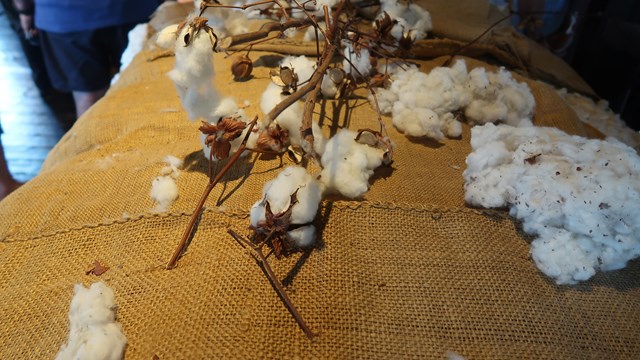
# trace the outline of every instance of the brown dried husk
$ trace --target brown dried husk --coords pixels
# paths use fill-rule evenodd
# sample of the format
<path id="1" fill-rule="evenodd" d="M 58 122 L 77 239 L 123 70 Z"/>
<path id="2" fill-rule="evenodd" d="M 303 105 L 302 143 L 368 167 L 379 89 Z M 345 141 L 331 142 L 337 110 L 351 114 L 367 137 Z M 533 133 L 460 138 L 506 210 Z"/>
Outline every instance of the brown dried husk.
<path id="1" fill-rule="evenodd" d="M 470 149 L 467 125 L 461 138 L 442 141 L 411 140 L 396 131 L 385 116 L 390 136 L 396 145 L 393 168 L 379 168 L 363 201 L 323 201 L 317 219 L 322 248 L 304 256 L 299 254 L 271 264 L 287 286 L 290 297 L 318 338 L 309 342 L 252 258 L 226 234 L 227 227 L 248 235 L 248 210 L 261 196 L 263 184 L 278 175 L 281 159 L 256 154 L 239 161 L 212 193 L 189 248 L 175 270 L 164 269 L 207 182 L 207 165 L 198 140 L 198 122 L 189 123 L 167 74 L 175 60 L 167 57 L 148 64 L 149 52 L 140 54 L 105 98 L 88 111 L 54 149 L 40 174 L 0 204 L 0 297 L 0 358 L 52 358 L 67 338 L 69 323 L 67 317 L 74 284 L 104 281 L 116 292 L 117 316 L 128 339 L 126 359 L 253 358 L 442 358 L 448 350 L 469 358 L 635 358 L 640 352 L 640 266 L 636 260 L 623 270 L 598 275 L 582 285 L 559 287 L 538 271 L 528 254 L 530 240 L 505 212 L 471 209 L 464 205 L 462 172 Z M 528 80 L 537 102 L 535 122 L 585 136 L 589 132 L 549 86 Z M 260 95 L 267 85 L 269 67 L 255 67 L 255 78 L 246 84 L 232 81 L 228 61 L 219 53 L 215 58 L 217 88 L 239 101 L 249 100 L 248 116 L 257 114 Z M 316 111 L 326 135 L 348 122 L 342 117 L 332 124 L 326 116 L 349 113 L 350 129 L 376 127 L 372 106 L 361 100 L 320 102 Z M 156 214 L 148 190 L 163 166 L 163 157 L 170 154 L 186 160 L 177 180 L 180 195 L 168 213 Z M 99 278 L 85 274 L 86 265 L 97 258 L 111 269 Z M 444 62 L 446 58 L 420 63 L 424 72 Z M 256 58 L 273 59 L 273 54 L 254 52 Z M 469 59 L 469 67 L 483 65 Z"/>

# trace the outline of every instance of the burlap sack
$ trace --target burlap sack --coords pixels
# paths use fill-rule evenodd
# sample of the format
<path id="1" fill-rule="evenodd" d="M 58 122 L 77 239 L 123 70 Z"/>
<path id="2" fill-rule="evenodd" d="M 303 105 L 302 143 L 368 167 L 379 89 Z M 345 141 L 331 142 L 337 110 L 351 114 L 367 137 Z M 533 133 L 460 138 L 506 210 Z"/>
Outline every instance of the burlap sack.
<path id="1" fill-rule="evenodd" d="M 150 52 L 140 54 L 109 93 L 84 116 L 52 151 L 41 174 L 0 204 L 0 299 L 0 358 L 52 358 L 66 340 L 69 326 L 67 316 L 74 283 L 104 281 L 115 290 L 119 321 L 128 339 L 127 359 L 264 358 L 443 358 L 448 350 L 469 358 L 533 358 L 537 359 L 636 358 L 640 353 L 640 265 L 636 260 L 623 270 L 599 275 L 582 285 L 558 287 L 538 271 L 529 256 L 529 239 L 504 212 L 471 209 L 464 205 L 462 172 L 470 149 L 468 127 L 461 138 L 438 142 L 409 140 L 389 124 L 388 129 L 397 148 L 392 169 L 377 170 L 371 189 L 361 201 L 334 200 L 323 202 L 317 218 L 322 248 L 271 263 L 317 338 L 311 342 L 305 337 L 253 259 L 226 234 L 228 227 L 246 234 L 249 207 L 260 198 L 263 184 L 274 177 L 290 160 L 253 155 L 235 165 L 219 187 L 214 188 L 189 249 L 174 270 L 164 270 L 207 181 L 207 163 L 202 156 L 196 124 L 187 121 L 173 85 L 164 74 L 174 65 L 173 57 L 147 62 Z M 231 80 L 228 59 L 215 55 L 217 88 L 240 101 L 249 100 L 248 115 L 258 114 L 259 96 L 268 83 L 268 68 L 279 56 L 254 52 L 255 78 L 243 83 Z M 351 129 L 376 126 L 374 114 L 366 100 L 362 98 L 339 102 L 327 101 L 317 108 L 324 131 L 328 134 L 347 124 Z M 537 102 L 535 122 L 583 135 L 587 131 L 549 86 L 528 80 Z M 155 214 L 149 194 L 152 179 L 158 175 L 167 154 L 186 160 L 177 182 L 181 194 L 167 213 Z M 84 273 L 95 259 L 112 268 L 100 277 Z M 421 63 L 425 71 L 445 61 L 441 58 Z M 331 122 L 332 115 L 347 113 L 351 117 Z M 483 65 L 468 59 L 469 67 Z"/>

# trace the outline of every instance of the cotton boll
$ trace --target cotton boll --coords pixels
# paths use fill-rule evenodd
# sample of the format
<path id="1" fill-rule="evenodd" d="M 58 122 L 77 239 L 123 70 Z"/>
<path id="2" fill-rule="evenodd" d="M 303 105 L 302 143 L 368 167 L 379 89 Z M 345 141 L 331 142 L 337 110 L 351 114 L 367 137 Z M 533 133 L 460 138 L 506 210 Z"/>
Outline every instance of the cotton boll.
<path id="1" fill-rule="evenodd" d="M 251 225 L 256 227 L 260 221 L 265 220 L 265 206 L 268 201 L 272 213 L 277 214 L 285 211 L 289 208 L 291 201 L 291 195 L 298 190 L 296 195 L 298 202 L 292 207 L 291 224 L 305 224 L 311 222 L 315 218 L 321 197 L 320 185 L 316 179 L 306 172 L 304 168 L 296 166 L 290 166 L 281 171 L 275 179 L 266 183 L 263 190 L 263 199 L 255 203 L 250 212 L 250 217 Z"/>
<path id="2" fill-rule="evenodd" d="M 115 322 L 115 298 L 112 289 L 102 282 L 97 282 L 86 288 L 81 284 L 77 284 L 74 289 L 75 294 L 72 300 L 69 313 L 70 327 L 70 332 L 67 344 L 62 346 L 56 357 L 57 360 L 76 359 L 116 360 L 122 358 L 127 340 L 121 329 L 120 325 Z"/>
<path id="3" fill-rule="evenodd" d="M 163 212 L 167 210 L 170 204 L 174 202 L 177 198 L 179 193 L 178 188 L 176 184 L 174 179 L 170 176 L 158 176 L 153 180 L 151 189 L 150 193 L 151 199 L 157 203 L 154 209 L 155 212 Z"/>
<path id="4" fill-rule="evenodd" d="M 524 231 L 535 235 L 531 250 L 533 258 L 540 270 L 561 284 L 569 284 L 588 279 L 598 270 L 607 271 L 625 267 L 628 261 L 640 256 L 640 158 L 633 149 L 621 143 L 571 136 L 552 128 L 497 126 L 489 124 L 472 128 L 471 144 L 474 151 L 467 157 L 467 168 L 463 174 L 465 181 L 465 199 L 469 204 L 486 207 L 509 207 L 509 214 L 522 221 Z"/>
<path id="5" fill-rule="evenodd" d="M 213 67 L 211 43 L 210 39 L 206 31 L 201 31 L 194 35 L 189 46 L 185 46 L 183 39 L 190 27 L 186 25 L 178 37 L 174 40 L 175 58 L 175 68 L 168 73 L 169 78 L 174 82 L 182 103 L 189 116 L 190 120 L 195 120 L 199 118 L 210 119 L 210 115 L 214 113 L 220 102 L 220 96 L 213 86 Z"/>
<path id="6" fill-rule="evenodd" d="M 366 145 L 360 144 L 354 140 L 356 136 L 354 132 L 342 129 L 327 142 L 321 161 L 323 167 L 320 180 L 327 192 L 336 192 L 350 198 L 359 198 L 368 190 L 369 186 L 368 180 L 373 173 L 373 170 L 382 164 L 383 156 L 383 151 L 379 149 Z"/>
<path id="7" fill-rule="evenodd" d="M 307 81 L 311 78 L 314 73 L 316 65 L 315 61 L 311 60 L 305 56 L 288 56 L 280 61 L 280 65 L 284 67 L 285 66 L 292 68 L 298 76 L 298 83 L 302 83 Z"/>
<path id="8" fill-rule="evenodd" d="M 344 58 L 342 66 L 346 73 L 350 74 L 356 79 L 367 76 L 371 73 L 372 67 L 369 50 L 365 48 L 362 48 L 358 51 L 355 50 L 352 42 L 348 41 L 343 41 L 343 47 L 344 45 L 343 54 Z"/>
<path id="9" fill-rule="evenodd" d="M 382 0 L 379 18 L 383 17 L 383 12 L 389 13 L 390 18 L 397 22 L 391 30 L 391 34 L 396 40 L 400 40 L 404 34 L 409 34 L 413 41 L 426 38 L 427 32 L 432 29 L 432 22 L 430 13 L 423 8 L 416 4 L 408 4 L 402 3 L 397 0 Z"/>

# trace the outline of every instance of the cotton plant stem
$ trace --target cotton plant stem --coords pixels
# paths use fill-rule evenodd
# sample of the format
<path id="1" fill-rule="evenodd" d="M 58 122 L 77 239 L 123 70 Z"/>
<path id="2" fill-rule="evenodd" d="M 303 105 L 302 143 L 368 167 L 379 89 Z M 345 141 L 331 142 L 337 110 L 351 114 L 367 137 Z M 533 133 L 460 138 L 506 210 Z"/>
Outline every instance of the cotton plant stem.
<path id="1" fill-rule="evenodd" d="M 216 176 L 213 180 L 211 180 L 205 189 L 196 208 L 193 213 L 180 241 L 171 258 L 167 264 L 165 269 L 169 270 L 175 268 L 177 262 L 184 251 L 189 238 L 193 232 L 197 220 L 211 191 L 229 170 L 241 155 L 245 148 L 249 137 L 252 132 L 253 128 L 257 124 L 258 117 L 256 116 L 249 125 L 249 128 L 242 143 L 236 152 L 229 159 L 227 163 L 219 173 Z"/>
<path id="2" fill-rule="evenodd" d="M 283 286 L 271 268 L 262 250 L 262 246 L 258 246 L 245 239 L 240 235 L 231 229 L 227 229 L 227 232 L 241 245 L 252 250 L 251 254 L 254 258 L 274 287 L 276 291 L 284 303 L 286 308 L 294 318 L 307 337 L 312 340 L 315 336 L 293 304 L 291 300 L 288 296 Z"/>
<path id="3" fill-rule="evenodd" d="M 270 33 L 276 31 L 283 32 L 288 29 L 294 27 L 298 27 L 310 25 L 313 23 L 311 19 L 307 18 L 295 19 L 289 20 L 283 23 L 277 22 L 271 22 L 263 25 L 259 30 L 248 33 L 229 36 L 222 39 L 219 43 L 219 47 L 223 49 L 228 49 L 233 46 L 262 39 L 268 37 Z"/>

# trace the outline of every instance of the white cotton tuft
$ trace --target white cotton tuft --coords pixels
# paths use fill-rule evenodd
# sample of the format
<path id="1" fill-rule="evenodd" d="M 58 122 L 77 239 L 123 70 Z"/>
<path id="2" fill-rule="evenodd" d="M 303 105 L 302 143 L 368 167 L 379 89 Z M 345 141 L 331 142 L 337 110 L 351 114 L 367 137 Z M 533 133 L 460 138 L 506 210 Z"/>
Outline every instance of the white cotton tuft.
<path id="1" fill-rule="evenodd" d="M 397 0 L 380 0 L 381 8 L 378 18 L 383 17 L 383 12 L 387 13 L 391 19 L 397 21 L 391 30 L 391 34 L 396 40 L 400 40 L 403 36 L 408 37 L 414 42 L 426 38 L 427 34 L 432 28 L 432 20 L 429 12 L 417 4 L 400 2 Z"/>
<path id="2" fill-rule="evenodd" d="M 302 146 L 302 138 L 300 130 L 302 124 L 303 106 L 300 102 L 296 102 L 283 111 L 275 120 L 281 127 L 289 132 L 289 139 L 292 144 Z M 262 94 L 260 106 L 264 114 L 270 112 L 275 106 L 287 97 L 281 94 L 281 88 L 271 82 L 263 94 Z M 314 150 L 316 154 L 323 155 L 326 139 L 318 123 L 312 122 L 312 131 L 314 138 Z"/>
<path id="3" fill-rule="evenodd" d="M 522 221 L 524 231 L 537 236 L 531 245 L 531 255 L 539 269 L 560 284 L 570 284 L 589 279 L 598 270 L 607 271 L 623 268 L 627 262 L 640 256 L 640 158 L 633 149 L 617 141 L 590 140 L 582 137 L 568 135 L 557 129 L 532 127 L 517 128 L 512 126 L 487 124 L 473 128 L 471 143 L 473 151 L 467 158 L 467 168 L 463 174 L 465 182 L 465 199 L 470 205 L 486 207 L 509 207 L 511 215 Z"/>
<path id="4" fill-rule="evenodd" d="M 308 225 L 289 231 L 286 235 L 287 239 L 295 244 L 299 248 L 308 248 L 312 247 L 315 243 L 316 235 L 316 229 L 314 225 Z"/>
<path id="5" fill-rule="evenodd" d="M 98 360 L 117 360 L 122 358 L 127 341 L 126 337 L 122 332 L 121 326 L 115 320 L 115 298 L 112 289 L 102 282 L 95 282 L 88 289 L 81 284 L 75 284 L 74 293 L 69 312 L 70 330 L 67 344 L 62 346 L 56 356 L 57 360 L 77 359 Z"/>
<path id="6" fill-rule="evenodd" d="M 156 212 L 163 212 L 167 210 L 170 204 L 174 202 L 177 198 L 179 193 L 178 188 L 176 184 L 174 179 L 170 176 L 158 176 L 153 180 L 150 195 L 153 201 L 157 203 L 153 211 Z"/>
<path id="7" fill-rule="evenodd" d="M 368 76 L 371 72 L 372 68 L 369 49 L 363 48 L 356 50 L 354 49 L 354 45 L 351 41 L 343 40 L 343 57 L 344 57 L 342 65 L 345 72 L 352 75 L 356 79 Z"/>
<path id="8" fill-rule="evenodd" d="M 376 98 L 382 114 L 391 114 L 394 126 L 407 135 L 418 137 L 424 136 L 438 140 L 448 137 L 459 137 L 462 133 L 462 126 L 452 112 L 463 110 L 467 119 L 476 123 L 482 123 L 502 121 L 512 125 L 523 126 L 531 125 L 530 119 L 533 115 L 535 100 L 526 83 L 517 83 L 508 71 L 501 69 L 495 73 L 488 72 L 483 68 L 477 68 L 468 73 L 465 60 L 458 60 L 450 67 L 436 67 L 427 74 L 412 66 L 405 70 L 395 67 L 390 69 L 391 85 L 388 89 L 378 89 Z M 369 101 L 373 104 L 373 98 L 370 94 Z"/>
<path id="9" fill-rule="evenodd" d="M 306 224 L 312 222 L 317 212 L 322 194 L 319 182 L 303 168 L 296 166 L 290 166 L 281 171 L 275 179 L 266 183 L 263 190 L 263 198 L 254 204 L 250 211 L 250 222 L 253 227 L 257 227 L 260 222 L 266 219 L 266 205 L 268 201 L 272 214 L 278 214 L 287 210 L 291 203 L 291 195 L 297 191 L 296 196 L 298 202 L 292 207 L 291 224 Z M 315 226 L 309 225 L 287 232 L 286 236 L 298 246 L 303 248 L 312 246 L 315 241 Z"/>
<path id="10" fill-rule="evenodd" d="M 566 104 L 572 108 L 580 120 L 594 127 L 607 136 L 615 138 L 640 151 L 640 133 L 628 127 L 618 114 L 616 114 L 610 109 L 607 100 L 602 100 L 595 102 L 591 99 L 576 93 L 568 93 L 566 89 L 556 90 Z"/>
<path id="11" fill-rule="evenodd" d="M 314 73 L 316 66 L 316 61 L 310 59 L 305 56 L 288 56 L 281 60 L 279 64 L 284 67 L 288 67 L 294 70 L 298 77 L 298 83 L 306 82 L 311 78 Z"/>
<path id="12" fill-rule="evenodd" d="M 298 190 L 297 195 L 298 203 L 292 207 L 291 224 L 305 224 L 313 221 L 316 214 L 321 197 L 321 190 L 318 181 L 303 168 L 298 166 L 289 166 L 280 172 L 276 178 L 266 183 L 263 190 L 263 199 L 255 203 L 251 210 L 251 225 L 256 226 L 258 222 L 265 219 L 265 205 L 268 200 L 272 213 L 277 214 L 283 212 L 289 207 L 291 194 Z"/>
<path id="13" fill-rule="evenodd" d="M 166 27 L 159 32 L 156 37 L 156 43 L 159 47 L 167 49 L 173 49 L 175 46 L 177 35 L 178 24 L 174 24 Z"/>
<path id="14" fill-rule="evenodd" d="M 364 195 L 369 189 L 369 178 L 373 175 L 374 169 L 382 164 L 384 152 L 379 149 L 359 143 L 354 140 L 357 134 L 346 129 L 342 129 L 327 142 L 321 160 L 323 168 L 320 180 L 327 192 L 337 192 L 349 198 L 358 198 Z"/>

